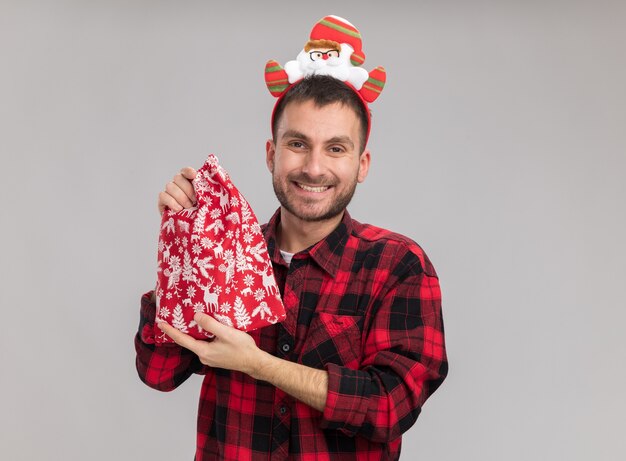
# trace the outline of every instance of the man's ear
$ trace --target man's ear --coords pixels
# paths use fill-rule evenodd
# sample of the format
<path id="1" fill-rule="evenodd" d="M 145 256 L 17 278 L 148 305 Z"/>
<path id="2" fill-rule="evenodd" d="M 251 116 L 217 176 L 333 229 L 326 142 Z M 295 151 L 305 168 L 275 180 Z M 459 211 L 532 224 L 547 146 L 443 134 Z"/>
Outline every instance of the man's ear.
<path id="1" fill-rule="evenodd" d="M 274 166 L 275 146 L 274 142 L 272 139 L 268 139 L 266 143 L 266 164 L 270 172 L 273 173 Z"/>
<path id="2" fill-rule="evenodd" d="M 359 169 L 357 179 L 359 183 L 363 182 L 367 176 L 369 169 L 371 158 L 369 149 L 365 149 L 360 155 L 359 160 Z"/>

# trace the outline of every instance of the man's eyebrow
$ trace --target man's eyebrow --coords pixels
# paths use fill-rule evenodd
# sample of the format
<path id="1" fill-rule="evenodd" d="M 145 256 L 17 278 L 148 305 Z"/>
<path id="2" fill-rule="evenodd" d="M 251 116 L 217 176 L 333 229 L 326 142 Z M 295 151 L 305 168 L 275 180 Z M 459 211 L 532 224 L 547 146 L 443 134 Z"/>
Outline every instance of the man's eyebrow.
<path id="1" fill-rule="evenodd" d="M 332 138 L 331 138 L 326 142 L 329 143 L 334 143 L 347 144 L 352 148 L 354 148 L 354 144 L 350 137 L 346 136 L 336 136 Z"/>
<path id="2" fill-rule="evenodd" d="M 300 132 L 296 130 L 287 130 L 287 131 L 283 133 L 282 138 L 293 138 L 302 139 L 306 141 L 310 140 L 309 139 L 305 134 Z"/>

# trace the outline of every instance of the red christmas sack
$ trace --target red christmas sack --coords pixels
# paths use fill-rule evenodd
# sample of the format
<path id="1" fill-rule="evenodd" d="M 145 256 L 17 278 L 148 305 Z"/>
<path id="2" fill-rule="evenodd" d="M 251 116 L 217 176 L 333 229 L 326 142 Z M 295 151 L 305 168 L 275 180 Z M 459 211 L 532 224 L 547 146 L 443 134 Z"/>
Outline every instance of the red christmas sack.
<path id="1" fill-rule="evenodd" d="M 158 261 L 156 295 L 156 320 L 154 328 L 155 344 L 174 343 L 156 326 L 156 322 L 163 320 L 183 332 L 197 339 L 213 338 L 192 319 L 197 312 L 209 314 L 222 323 L 244 331 L 249 331 L 285 320 L 285 311 L 275 279 L 265 240 L 256 217 L 249 204 L 233 184 L 228 174 L 219 164 L 216 156 L 210 155 L 193 181 L 197 202 L 195 207 L 176 212 L 166 209 L 163 214 L 158 246 Z"/>

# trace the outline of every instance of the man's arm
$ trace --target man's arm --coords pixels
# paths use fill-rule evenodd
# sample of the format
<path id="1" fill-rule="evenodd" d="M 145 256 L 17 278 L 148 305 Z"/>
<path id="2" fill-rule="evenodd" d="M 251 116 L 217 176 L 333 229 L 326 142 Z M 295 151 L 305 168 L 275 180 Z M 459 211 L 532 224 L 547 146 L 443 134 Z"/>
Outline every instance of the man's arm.
<path id="1" fill-rule="evenodd" d="M 446 358 L 441 310 L 441 298 L 438 279 L 429 262 L 423 266 L 409 253 L 403 260 L 408 269 L 396 279 L 368 316 L 363 334 L 362 355 L 359 369 L 352 369 L 329 363 L 325 367 L 328 372 L 328 395 L 321 425 L 324 429 L 338 430 L 350 436 L 358 435 L 377 442 L 387 442 L 398 438 L 414 424 L 425 401 L 436 390 L 446 377 L 448 367 Z"/>
<path id="2" fill-rule="evenodd" d="M 194 320 L 205 330 L 215 335 L 215 339 L 211 342 L 197 340 L 183 333 L 163 321 L 158 326 L 179 345 L 192 351 L 198 356 L 201 363 L 208 366 L 240 371 L 245 373 L 256 379 L 267 381 L 297 399 L 321 412 L 324 412 L 328 388 L 328 373 L 324 370 L 315 369 L 278 358 L 258 348 L 251 336 L 244 332 L 224 325 L 208 315 L 202 314 L 196 314 Z"/>
<path id="3" fill-rule="evenodd" d="M 323 413 L 325 407 L 328 391 L 328 371 L 316 369 L 275 357 L 267 353 L 263 352 L 265 356 L 258 362 L 258 366 L 249 374 L 254 378 L 266 381 L 313 408 Z"/>

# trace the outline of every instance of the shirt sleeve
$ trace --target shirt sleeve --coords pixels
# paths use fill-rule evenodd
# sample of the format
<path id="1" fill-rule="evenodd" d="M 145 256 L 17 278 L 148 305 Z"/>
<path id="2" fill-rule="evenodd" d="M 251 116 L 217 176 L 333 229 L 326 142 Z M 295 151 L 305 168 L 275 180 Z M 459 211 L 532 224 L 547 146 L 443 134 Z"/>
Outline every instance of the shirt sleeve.
<path id="1" fill-rule="evenodd" d="M 175 344 L 155 345 L 153 331 L 156 309 L 156 304 L 152 300 L 152 290 L 142 296 L 141 300 L 139 328 L 134 340 L 136 355 L 136 366 L 139 377 L 148 386 L 164 392 L 174 390 L 194 373 L 205 374 L 208 370 L 199 360 L 196 354 Z"/>
<path id="2" fill-rule="evenodd" d="M 440 386 L 447 374 L 448 367 L 445 349 L 439 280 L 427 259 L 427 264 L 425 268 L 417 261 L 408 272 L 397 280 L 380 301 L 379 307 L 372 315 L 363 334 L 363 357 L 360 368 L 356 370 L 330 363 L 326 365 L 329 376 L 327 401 L 323 414 L 322 427 L 341 431 L 350 436 L 359 435 L 377 442 L 388 442 L 397 438 L 414 424 L 426 399 Z"/>

